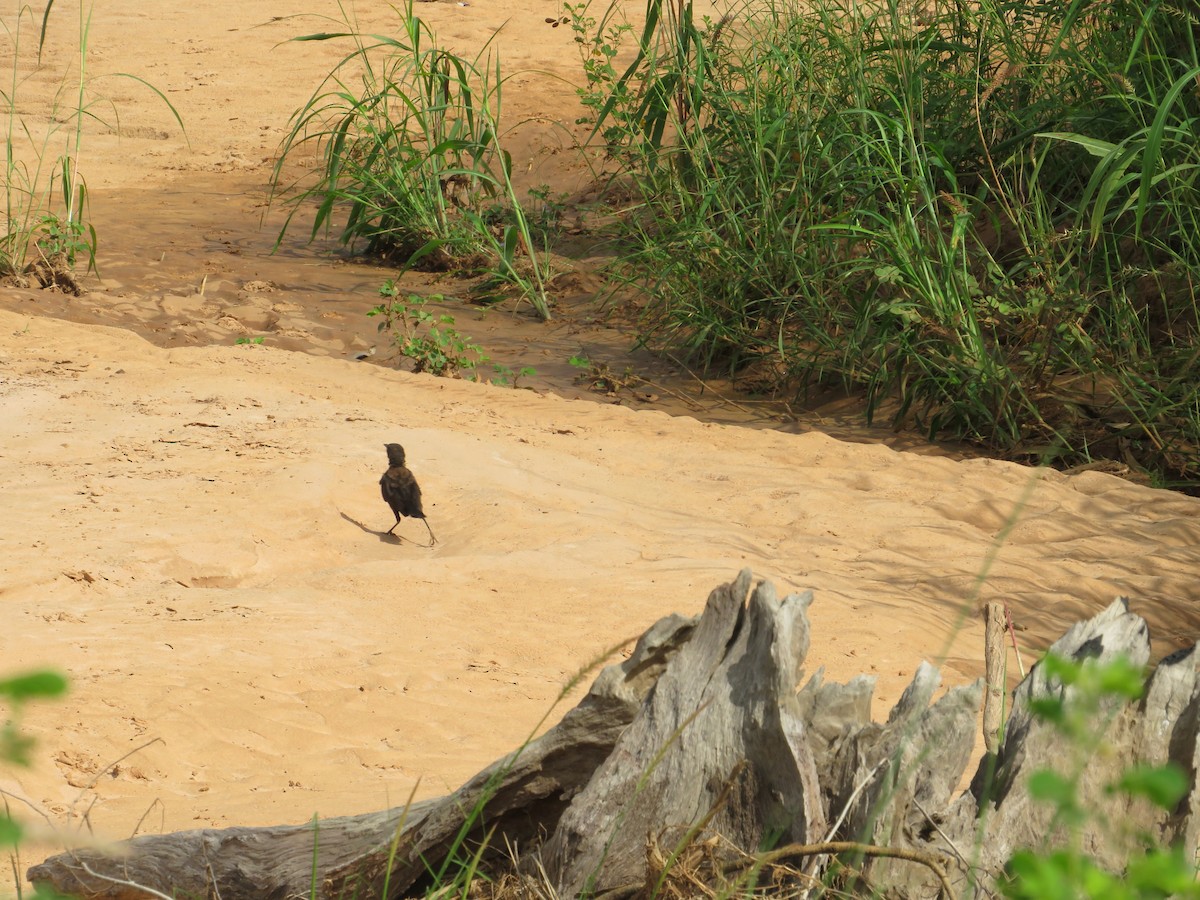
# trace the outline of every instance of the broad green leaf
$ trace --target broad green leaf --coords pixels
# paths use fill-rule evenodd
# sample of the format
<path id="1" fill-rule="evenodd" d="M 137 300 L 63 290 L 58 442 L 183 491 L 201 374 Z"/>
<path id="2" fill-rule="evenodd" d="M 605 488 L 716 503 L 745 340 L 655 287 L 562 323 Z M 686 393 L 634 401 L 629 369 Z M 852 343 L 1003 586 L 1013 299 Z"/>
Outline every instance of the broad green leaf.
<path id="1" fill-rule="evenodd" d="M 1043 720 L 1057 724 L 1063 724 L 1065 720 L 1065 708 L 1061 699 L 1054 697 L 1040 697 L 1031 701 L 1030 706 L 1032 714 Z"/>
<path id="2" fill-rule="evenodd" d="M 18 765 L 28 767 L 32 762 L 31 752 L 34 745 L 33 739 L 20 733 L 10 722 L 0 728 L 0 761 L 8 761 Z"/>
<path id="3" fill-rule="evenodd" d="M 1021 850 L 1013 855 L 1006 867 L 1006 879 L 1000 884 L 1004 895 L 1015 900 L 1075 900 L 1077 896 L 1070 877 L 1070 860 L 1063 852 L 1042 856 L 1028 850 Z"/>
<path id="4" fill-rule="evenodd" d="M 1072 781 L 1050 770 L 1038 770 L 1031 775 L 1029 781 L 1029 792 L 1034 798 L 1060 806 L 1074 805 L 1075 800 L 1076 786 Z"/>
<path id="5" fill-rule="evenodd" d="M 0 695 L 7 696 L 13 703 L 20 703 L 32 698 L 43 698 L 60 696 L 67 690 L 67 682 L 65 677 L 56 672 L 46 670 L 34 672 L 0 681 Z"/>
<path id="6" fill-rule="evenodd" d="M 1039 663 L 1048 677 L 1055 677 L 1064 684 L 1070 685 L 1078 681 L 1081 669 L 1081 663 L 1049 653 Z"/>
<path id="7" fill-rule="evenodd" d="M 15 820 L 0 812 L 0 847 L 11 847 L 19 844 L 23 835 L 23 831 L 20 825 Z"/>
<path id="8" fill-rule="evenodd" d="M 1186 860 L 1181 847 L 1161 848 L 1152 848 L 1143 856 L 1131 861 L 1125 875 L 1126 882 L 1136 887 L 1140 896 L 1162 896 L 1195 898 L 1200 896 L 1200 883 L 1196 879 L 1195 867 Z"/>
<path id="9" fill-rule="evenodd" d="M 1178 764 L 1170 763 L 1163 766 L 1137 766 L 1126 771 L 1113 787 L 1113 789 L 1144 797 L 1165 810 L 1173 809 L 1189 790 L 1189 780 Z"/>
<path id="10" fill-rule="evenodd" d="M 1100 681 L 1099 686 L 1104 694 L 1135 699 L 1140 697 L 1143 690 L 1144 680 L 1141 668 L 1135 665 L 1125 657 L 1120 657 L 1099 668 Z"/>
<path id="11" fill-rule="evenodd" d="M 1067 132 L 1037 132 L 1034 137 L 1045 138 L 1062 142 L 1074 144 L 1081 147 L 1093 156 L 1102 159 L 1106 158 L 1117 149 L 1117 144 L 1077 133 Z"/>

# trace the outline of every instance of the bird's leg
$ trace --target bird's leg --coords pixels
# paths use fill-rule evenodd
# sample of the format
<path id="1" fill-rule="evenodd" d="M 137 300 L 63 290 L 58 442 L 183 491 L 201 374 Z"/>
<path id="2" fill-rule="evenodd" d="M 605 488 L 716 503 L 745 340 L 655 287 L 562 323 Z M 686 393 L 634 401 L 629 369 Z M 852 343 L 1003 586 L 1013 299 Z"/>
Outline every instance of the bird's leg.
<path id="1" fill-rule="evenodd" d="M 431 540 L 430 546 L 436 545 L 437 541 L 427 520 L 428 519 L 422 518 L 422 520 L 426 525 L 426 527 L 429 532 Z"/>
<path id="2" fill-rule="evenodd" d="M 397 516 L 396 521 L 392 528 L 385 533 L 389 535 L 394 535 L 394 531 L 396 527 L 400 524 L 401 517 Z"/>

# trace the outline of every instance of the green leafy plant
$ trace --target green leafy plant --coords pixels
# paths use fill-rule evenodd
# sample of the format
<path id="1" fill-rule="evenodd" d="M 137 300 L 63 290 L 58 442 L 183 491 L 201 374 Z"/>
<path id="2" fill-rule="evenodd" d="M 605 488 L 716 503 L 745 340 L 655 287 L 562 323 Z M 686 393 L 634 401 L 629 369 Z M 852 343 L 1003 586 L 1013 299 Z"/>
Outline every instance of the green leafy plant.
<path id="1" fill-rule="evenodd" d="M 400 356 L 409 360 L 414 373 L 425 372 L 442 377 L 459 377 L 473 381 L 480 380 L 479 368 L 490 364 L 495 374 L 491 379 L 492 384 L 519 387 L 521 379 L 536 375 L 536 369 L 527 365 L 515 369 L 506 365 L 492 362 L 480 345 L 457 330 L 454 316 L 444 312 L 434 312 L 429 305 L 443 301 L 441 294 L 424 297 L 412 294 L 402 298 L 395 280 L 389 279 L 378 290 L 385 301 L 366 313 L 371 317 L 382 317 L 377 330 L 388 333 Z"/>
<path id="2" fill-rule="evenodd" d="M 94 267 L 95 257 L 96 235 L 92 227 L 78 221 L 64 220 L 54 215 L 47 215 L 42 218 L 35 233 L 35 245 L 43 260 L 50 264 L 61 262 L 73 269 L 78 256 L 86 255 L 89 261 L 89 269 Z"/>
<path id="3" fill-rule="evenodd" d="M 1090 760 L 1103 751 L 1103 737 L 1119 706 L 1111 701 L 1136 701 L 1143 691 L 1143 672 L 1121 657 L 1105 664 L 1067 660 L 1051 655 L 1040 661 L 1044 677 L 1058 683 L 1065 691 L 1035 699 L 1031 712 L 1052 725 L 1062 737 L 1063 763 L 1059 768 L 1036 771 L 1029 780 L 1030 794 L 1054 810 L 1049 832 L 1066 831 L 1067 846 L 1055 850 L 1019 849 L 1010 860 L 1001 886 L 1005 896 L 1017 900 L 1087 897 L 1124 898 L 1200 897 L 1194 860 L 1186 859 L 1182 847 L 1159 847 L 1147 836 L 1121 834 L 1121 822 L 1104 820 L 1100 812 L 1081 803 L 1081 782 Z M 1175 765 L 1133 767 L 1104 787 L 1107 793 L 1138 797 L 1168 811 L 1174 809 L 1189 790 L 1189 777 Z M 1123 874 L 1105 871 L 1095 863 L 1081 840 L 1082 828 L 1089 823 L 1114 837 L 1142 845 Z"/>
<path id="4" fill-rule="evenodd" d="M 67 681 L 61 674 L 46 669 L 13 676 L 0 680 L 0 702 L 8 709 L 0 729 L 0 762 L 25 767 L 31 765 L 34 740 L 20 730 L 21 717 L 27 703 L 61 697 L 67 691 Z M 8 852 L 13 862 L 15 872 L 19 870 L 19 849 L 26 836 L 24 828 L 11 814 L 6 800 L 0 810 L 0 848 Z M 34 896 L 42 900 L 57 900 L 59 894 L 39 886 Z M 21 894 L 20 882 L 17 882 L 17 897 Z"/>
<path id="5" fill-rule="evenodd" d="M 599 20 L 591 13 L 591 1 L 563 5 L 578 48 L 586 84 L 576 90 L 586 113 L 575 120 L 577 124 L 590 125 L 602 136 L 607 153 L 614 158 L 626 157 L 629 139 L 641 126 L 636 113 L 636 99 L 632 95 L 639 83 L 628 80 L 633 68 L 623 77 L 618 73 L 616 61 L 624 45 L 633 32 L 633 27 L 625 18 L 623 8 L 617 4 L 611 4 Z M 646 32 L 653 34 L 652 26 L 648 23 Z"/>
<path id="6" fill-rule="evenodd" d="M 1190 374 L 1200 354 L 1199 157 L 1194 135 L 1200 112 L 1196 11 L 1177 0 L 1107 3 L 1102 22 L 1094 5 L 953 1 L 916 8 L 899 1 L 816 0 L 802 9 L 764 0 L 742 3 L 718 21 L 701 19 L 687 0 L 646 0 L 646 27 L 632 35 L 616 2 L 600 17 L 585 4 L 568 7 L 588 78 L 581 99 L 636 196 L 615 224 L 625 248 L 617 280 L 645 297 L 642 327 L 646 342 L 685 356 L 710 372 L 770 374 L 778 391 L 844 387 L 863 397 L 868 418 L 884 415 L 936 437 L 971 440 L 999 454 L 1032 462 L 1052 448 L 1061 467 L 1108 457 L 1140 469 L 1160 485 L 1200 485 L 1200 386 Z M 634 40 L 632 62 L 616 66 L 627 40 Z"/>
<path id="7" fill-rule="evenodd" d="M 264 341 L 264 336 L 248 337 L 243 336 L 234 340 L 235 345 L 262 345 Z"/>
<path id="8" fill-rule="evenodd" d="M 379 290 L 385 302 L 366 313 L 372 317 L 382 317 L 377 329 L 392 335 L 392 342 L 401 356 L 412 362 L 412 371 L 416 373 L 426 372 L 439 376 L 464 377 L 474 381 L 476 368 L 491 361 L 480 346 L 457 331 L 454 317 L 445 313 L 434 313 L 427 306 L 443 298 L 438 295 L 423 297 L 412 295 L 402 299 L 393 280 L 388 280 Z"/>
<path id="9" fill-rule="evenodd" d="M 509 385 L 515 389 L 520 387 L 520 379 L 537 375 L 535 368 L 527 366 L 521 367 L 515 370 L 508 366 L 496 363 L 492 365 L 496 374 L 492 379 L 492 383 L 498 385 Z"/>

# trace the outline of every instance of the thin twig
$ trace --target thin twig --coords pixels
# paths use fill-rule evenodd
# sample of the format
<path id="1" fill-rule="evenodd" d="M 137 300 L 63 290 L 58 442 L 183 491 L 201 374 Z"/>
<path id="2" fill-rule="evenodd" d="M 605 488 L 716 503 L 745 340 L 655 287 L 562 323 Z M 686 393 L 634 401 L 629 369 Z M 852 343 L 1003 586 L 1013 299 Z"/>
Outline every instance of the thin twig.
<path id="1" fill-rule="evenodd" d="M 642 376 L 635 376 L 642 385 L 650 387 L 672 396 L 695 410 L 704 410 L 705 407 L 693 398 L 655 382 Z"/>
<path id="2" fill-rule="evenodd" d="M 81 814 L 77 812 L 78 805 L 88 791 L 95 787 L 101 777 L 126 759 L 153 744 L 162 741 L 161 737 L 156 737 L 132 749 L 117 759 L 100 769 L 87 784 L 82 787 L 75 799 L 70 805 L 66 814 L 68 822 L 76 818 L 94 839 L 94 833 L 90 819 L 90 814 L 96 803 L 98 798 L 93 796 L 86 810 Z M 42 816 L 49 822 L 48 817 Z M 139 819 L 138 827 L 142 824 Z"/>
<path id="3" fill-rule="evenodd" d="M 663 862 L 654 893 L 656 895 L 660 892 L 667 875 L 689 846 L 695 841 L 696 837 L 706 829 L 721 808 L 726 804 L 735 782 L 748 765 L 748 760 L 742 759 L 735 766 L 725 781 L 718 795 L 703 818 L 691 826 L 667 858 Z"/>
<path id="4" fill-rule="evenodd" d="M 824 842 L 832 841 L 848 815 L 849 811 L 867 785 L 871 782 L 882 767 L 890 762 L 890 757 L 885 757 L 878 762 L 858 783 L 845 803 L 837 819 L 827 832 Z M 815 871 L 821 863 L 821 857 L 818 855 L 813 857 L 800 871 L 809 878 L 815 878 Z"/>
<path id="5" fill-rule="evenodd" d="M 9 854 L 10 863 L 13 873 L 15 892 L 18 900 L 22 899 L 22 881 L 20 873 L 23 867 L 20 862 L 20 843 L 16 842 Z M 7 797 L 3 797 L 4 817 L 12 821 L 11 811 Z"/>
<path id="6" fill-rule="evenodd" d="M 850 809 L 861 793 L 882 767 L 890 762 L 890 757 L 885 757 L 878 762 L 862 779 L 856 786 L 844 805 L 838 818 L 828 832 L 823 842 L 831 842 L 847 816 Z"/>
<path id="7" fill-rule="evenodd" d="M 204 864 L 210 880 L 210 889 L 216 900 L 221 900 L 221 897 L 218 885 L 218 880 L 213 868 L 211 861 L 208 856 L 207 844 L 202 844 Z"/>
<path id="8" fill-rule="evenodd" d="M 155 798 L 144 812 L 135 825 L 130 836 L 130 839 L 137 836 L 142 824 L 153 809 L 157 805 L 162 808 L 165 814 L 165 808 L 160 799 Z M 160 825 L 160 831 L 165 823 L 165 819 Z"/>
<path id="9" fill-rule="evenodd" d="M 902 848 L 893 848 L 848 841 L 832 841 L 806 845 L 794 844 L 750 857 L 757 864 L 771 864 L 790 857 L 820 855 L 846 852 L 872 856 L 894 858 L 919 863 L 930 869 L 940 881 L 943 893 L 947 900 L 958 900 L 956 895 L 939 860 L 932 855 Z M 744 866 L 742 862 L 732 867 Z"/>
<path id="10" fill-rule="evenodd" d="M 805 882 L 807 886 L 798 896 L 808 897 L 808 892 L 822 887 L 821 880 L 794 866 L 778 865 L 772 867 L 777 870 L 785 870 L 788 874 Z M 767 864 L 735 845 L 726 838 L 718 836 L 732 851 L 740 856 L 747 863 L 743 868 L 749 870 L 757 876 Z M 736 868 L 736 864 L 725 864 L 719 868 L 722 874 L 726 874 Z M 743 886 L 752 886 L 751 882 L 743 881 Z M 727 890 L 722 896 L 731 896 Z"/>
<path id="11" fill-rule="evenodd" d="M 4 800 L 5 809 L 8 810 L 8 803 L 10 799 L 22 803 L 34 814 L 41 818 L 45 824 L 45 833 L 40 832 L 30 835 L 40 840 L 66 843 L 61 832 L 47 813 L 28 799 L 9 792 L 0 788 L 0 795 Z M 103 842 L 95 842 L 97 846 L 104 845 Z"/>
<path id="12" fill-rule="evenodd" d="M 43 819 L 49 828 L 53 831 L 54 827 L 53 823 L 48 815 L 31 801 L 26 798 L 10 792 L 0 788 L 0 798 L 3 798 L 4 806 L 6 814 L 10 813 L 9 800 L 13 800 L 24 804 L 29 810 Z"/>
<path id="13" fill-rule="evenodd" d="M 935 819 L 926 811 L 914 795 L 911 800 L 918 809 L 937 832 L 947 843 L 964 867 L 971 868 L 971 865 L 952 839 L 946 834 Z"/>
<path id="14" fill-rule="evenodd" d="M 735 782 L 747 767 L 749 761 L 742 759 L 735 766 L 725 781 L 720 792 L 711 805 L 705 816 L 689 830 L 683 841 L 672 857 L 677 857 L 709 824 L 722 807 L 726 804 Z"/>
<path id="15" fill-rule="evenodd" d="M 93 788 L 98 782 L 100 778 L 129 757 L 154 744 L 164 740 L 160 737 L 156 737 L 132 749 L 111 763 L 105 766 L 97 772 L 95 776 L 81 789 L 81 794 Z"/>
<path id="16" fill-rule="evenodd" d="M 701 385 L 702 391 L 711 391 L 721 401 L 752 415 L 758 415 L 754 411 L 739 403 L 725 397 L 710 384 L 706 382 L 694 373 L 685 365 L 673 355 L 669 353 L 664 353 L 665 356 L 681 368 L 685 373 L 696 381 Z"/>
<path id="17" fill-rule="evenodd" d="M 23 892 L 21 887 L 22 881 L 20 871 L 22 867 L 20 863 L 19 854 L 19 846 L 9 853 L 9 858 L 13 873 L 14 885 L 17 898 L 21 900 Z"/>
<path id="18" fill-rule="evenodd" d="M 90 836 L 95 837 L 95 833 L 90 820 L 90 813 L 95 806 L 98 800 L 98 796 L 93 795 L 87 809 L 80 818 L 81 822 L 87 829 Z"/>
<path id="19" fill-rule="evenodd" d="M 120 879 L 99 873 L 93 870 L 87 863 L 80 859 L 76 861 L 88 875 L 109 883 L 135 889 L 162 900 L 177 900 L 172 897 L 147 886 L 139 884 L 130 880 Z"/>

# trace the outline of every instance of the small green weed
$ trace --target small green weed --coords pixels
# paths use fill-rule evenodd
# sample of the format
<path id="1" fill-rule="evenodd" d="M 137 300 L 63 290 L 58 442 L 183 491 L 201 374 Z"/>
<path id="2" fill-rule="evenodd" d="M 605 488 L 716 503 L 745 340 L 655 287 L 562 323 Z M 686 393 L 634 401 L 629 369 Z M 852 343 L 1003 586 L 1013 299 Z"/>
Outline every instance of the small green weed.
<path id="1" fill-rule="evenodd" d="M 611 4 L 600 22 L 590 13 L 590 0 L 576 4 L 566 3 L 564 7 L 579 51 L 586 84 L 576 91 L 587 113 L 576 119 L 576 124 L 591 125 L 600 132 L 610 155 L 616 156 L 626 144 L 628 135 L 638 127 L 637 119 L 630 111 L 633 107 L 630 95 L 629 71 L 624 78 L 618 75 L 615 62 L 623 44 L 633 31 L 632 25 L 625 21 L 617 4 Z"/>
<path id="2" fill-rule="evenodd" d="M 493 362 L 480 345 L 462 334 L 455 327 L 455 318 L 447 313 L 437 313 L 428 308 L 430 303 L 444 300 L 440 294 L 424 297 L 412 294 L 403 299 L 394 280 L 389 279 L 378 290 L 384 301 L 366 314 L 371 317 L 382 317 L 377 330 L 388 333 L 400 356 L 412 362 L 412 372 L 447 377 L 459 377 L 472 381 L 480 380 L 479 368 L 490 364 L 494 372 L 491 383 L 519 388 L 521 379 L 536 376 L 536 368 L 525 366 L 516 368 Z"/>
<path id="3" fill-rule="evenodd" d="M 240 337 L 235 340 L 235 345 L 262 345 L 264 341 L 264 336 L 258 336 L 256 337 Z"/>
<path id="4" fill-rule="evenodd" d="M 387 280 L 379 291 L 385 302 L 369 311 L 366 315 L 383 317 L 378 326 L 379 332 L 388 332 L 401 357 L 413 361 L 412 372 L 447 377 L 463 377 L 474 381 L 476 368 L 491 362 L 480 346 L 461 334 L 454 326 L 455 318 L 447 313 L 436 313 L 427 308 L 430 302 L 443 299 L 440 294 L 425 298 L 413 294 L 401 299 L 394 280 Z"/>
<path id="5" fill-rule="evenodd" d="M 510 385 L 515 389 L 520 387 L 519 381 L 523 378 L 532 377 L 537 374 L 535 368 L 527 366 L 521 367 L 515 370 L 508 366 L 496 363 L 492 365 L 496 374 L 491 380 L 494 385 Z"/>
<path id="6" fill-rule="evenodd" d="M 89 262 L 88 269 L 95 268 L 95 250 L 97 238 L 94 228 L 77 220 L 71 222 L 51 213 L 42 217 L 34 234 L 36 247 L 43 260 L 52 265 L 65 263 L 68 267 L 73 268 L 79 255 L 85 255 Z M 79 192 L 85 193 L 82 184 Z"/>
<path id="7" fill-rule="evenodd" d="M 615 372 L 608 363 L 595 362 L 582 355 L 570 357 L 569 364 L 580 370 L 573 380 L 576 384 L 586 386 L 588 390 L 612 396 L 638 384 L 641 380 L 634 372 L 631 366 L 626 366 L 622 373 Z"/>

